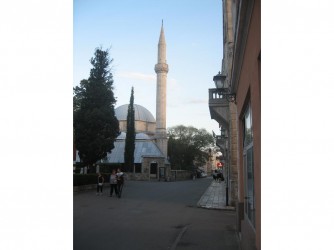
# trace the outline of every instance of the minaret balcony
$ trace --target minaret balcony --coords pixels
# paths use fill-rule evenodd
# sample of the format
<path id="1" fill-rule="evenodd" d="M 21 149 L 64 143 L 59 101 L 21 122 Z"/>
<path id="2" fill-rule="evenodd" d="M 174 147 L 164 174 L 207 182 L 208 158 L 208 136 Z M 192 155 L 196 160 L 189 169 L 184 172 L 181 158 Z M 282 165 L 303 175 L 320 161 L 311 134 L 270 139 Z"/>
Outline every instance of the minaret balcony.
<path id="1" fill-rule="evenodd" d="M 159 63 L 155 65 L 155 72 L 158 73 L 168 73 L 169 67 L 168 69 L 168 64 L 164 63 Z"/>

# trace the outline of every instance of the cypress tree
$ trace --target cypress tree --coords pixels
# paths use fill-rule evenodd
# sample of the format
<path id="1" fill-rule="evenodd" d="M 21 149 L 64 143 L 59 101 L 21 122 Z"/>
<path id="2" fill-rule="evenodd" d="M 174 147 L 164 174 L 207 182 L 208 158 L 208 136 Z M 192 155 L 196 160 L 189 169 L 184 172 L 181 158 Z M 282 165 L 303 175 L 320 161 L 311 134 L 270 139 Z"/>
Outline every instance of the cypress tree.
<path id="1" fill-rule="evenodd" d="M 80 86 L 74 87 L 74 98 L 73 102 L 74 116 L 74 138 L 76 147 L 79 152 L 80 160 L 87 166 L 91 166 L 98 161 L 106 157 L 108 152 L 110 153 L 114 146 L 114 142 L 119 134 L 119 123 L 115 115 L 114 106 L 116 102 L 113 91 L 113 77 L 110 71 L 110 65 L 112 61 L 109 58 L 109 50 L 102 50 L 102 48 L 96 48 L 94 55 L 90 61 L 93 67 L 90 71 L 90 75 L 88 79 L 84 79 L 80 82 Z"/>
<path id="2" fill-rule="evenodd" d="M 131 91 L 130 104 L 128 105 L 127 122 L 127 127 L 125 143 L 124 159 L 125 167 L 126 171 L 131 171 L 133 170 L 134 162 L 135 140 L 135 135 L 136 137 L 135 128 L 135 123 L 134 102 L 134 88 L 132 87 Z"/>

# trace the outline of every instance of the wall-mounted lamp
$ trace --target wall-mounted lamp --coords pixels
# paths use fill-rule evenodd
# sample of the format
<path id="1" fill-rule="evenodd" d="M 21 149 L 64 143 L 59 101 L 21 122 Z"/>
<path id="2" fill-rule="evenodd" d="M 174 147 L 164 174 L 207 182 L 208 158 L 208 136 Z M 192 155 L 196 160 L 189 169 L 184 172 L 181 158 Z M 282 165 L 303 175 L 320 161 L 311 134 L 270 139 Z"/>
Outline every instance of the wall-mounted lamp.
<path id="1" fill-rule="evenodd" d="M 221 134 L 222 138 L 227 139 L 228 138 L 228 134 L 226 130 L 225 129 L 221 129 Z"/>
<path id="2" fill-rule="evenodd" d="M 222 92 L 218 93 L 222 96 L 223 99 L 227 99 L 229 102 L 233 102 L 236 103 L 236 95 L 231 93 L 230 94 L 230 89 L 228 85 L 227 87 L 226 75 L 224 75 L 219 72 L 218 74 L 213 77 L 213 81 L 215 82 L 216 88 L 220 90 Z"/>

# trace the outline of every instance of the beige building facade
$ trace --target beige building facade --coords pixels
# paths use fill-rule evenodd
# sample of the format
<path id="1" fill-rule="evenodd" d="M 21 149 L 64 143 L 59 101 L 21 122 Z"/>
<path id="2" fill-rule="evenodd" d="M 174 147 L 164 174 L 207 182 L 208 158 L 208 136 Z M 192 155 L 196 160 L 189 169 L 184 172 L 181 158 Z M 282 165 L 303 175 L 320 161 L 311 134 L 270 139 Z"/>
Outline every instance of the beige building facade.
<path id="1" fill-rule="evenodd" d="M 234 96 L 233 101 L 228 101 L 219 94 L 221 90 L 217 88 L 209 90 L 209 105 L 211 118 L 216 120 L 223 131 L 226 131 L 227 137 L 218 136 L 217 144 L 226 153 L 229 194 L 229 204 L 236 207 L 237 216 L 236 227 L 240 240 L 242 250 L 261 250 L 261 244 L 261 0 L 251 0 L 247 1 L 237 0 L 222 0 L 223 20 L 223 43 L 224 53 L 221 71 L 229 93 Z"/>

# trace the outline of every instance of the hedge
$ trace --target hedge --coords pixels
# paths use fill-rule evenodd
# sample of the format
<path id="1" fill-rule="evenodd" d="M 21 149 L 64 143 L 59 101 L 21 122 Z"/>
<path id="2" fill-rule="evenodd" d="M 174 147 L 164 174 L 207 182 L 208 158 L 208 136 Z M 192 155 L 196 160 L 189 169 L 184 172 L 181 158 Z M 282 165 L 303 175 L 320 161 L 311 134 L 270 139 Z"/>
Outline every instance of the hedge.
<path id="1" fill-rule="evenodd" d="M 89 185 L 93 184 L 97 184 L 97 174 L 73 174 L 73 186 Z M 109 183 L 110 174 L 105 173 L 107 174 L 102 174 L 103 178 L 104 176 L 104 181 L 105 183 Z"/>

